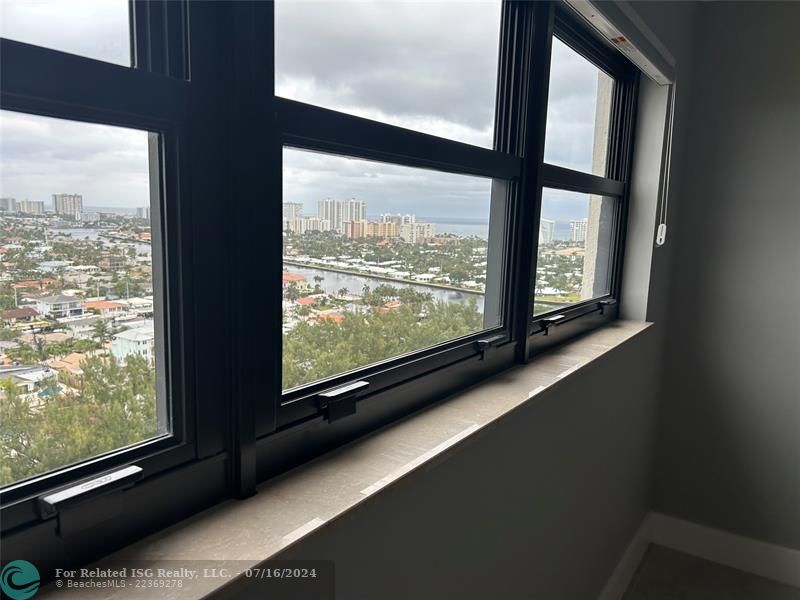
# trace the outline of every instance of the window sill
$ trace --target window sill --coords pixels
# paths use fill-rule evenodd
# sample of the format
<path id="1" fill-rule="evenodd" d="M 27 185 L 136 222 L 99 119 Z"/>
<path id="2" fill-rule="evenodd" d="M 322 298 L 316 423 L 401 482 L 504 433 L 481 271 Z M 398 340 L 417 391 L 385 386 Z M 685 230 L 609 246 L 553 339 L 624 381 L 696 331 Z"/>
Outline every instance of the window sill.
<path id="1" fill-rule="evenodd" d="M 477 433 L 549 389 L 559 386 L 561 381 L 649 328 L 650 322 L 616 321 L 611 324 L 541 355 L 526 365 L 513 368 L 429 408 L 336 450 L 261 485 L 257 495 L 244 501 L 227 501 L 107 557 L 119 566 L 126 561 L 152 561 L 148 567 L 176 568 L 176 561 L 204 560 L 224 563 L 237 560 L 236 569 L 243 569 L 274 557 L 283 550 L 417 469 L 438 459 Z M 200 598 L 212 592 L 231 580 L 198 578 L 183 580 L 183 588 L 158 590 L 162 598 Z M 57 589 L 51 584 L 44 588 L 54 597 L 100 598 L 137 598 L 137 589 Z"/>

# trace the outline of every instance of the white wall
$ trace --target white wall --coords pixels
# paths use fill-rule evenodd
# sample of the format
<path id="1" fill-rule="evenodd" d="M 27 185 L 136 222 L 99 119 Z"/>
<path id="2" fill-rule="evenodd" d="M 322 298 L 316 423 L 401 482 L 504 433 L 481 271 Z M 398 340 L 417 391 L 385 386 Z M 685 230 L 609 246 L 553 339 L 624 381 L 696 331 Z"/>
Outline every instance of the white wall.
<path id="1" fill-rule="evenodd" d="M 800 300 L 800 22 L 800 2 L 714 2 L 701 5 L 694 89 L 691 96 L 690 135 L 682 149 L 687 166 L 679 210 L 670 228 L 678 253 L 669 305 L 671 327 L 662 400 L 655 506 L 660 511 L 765 541 L 800 549 L 800 319 L 797 311 Z"/>

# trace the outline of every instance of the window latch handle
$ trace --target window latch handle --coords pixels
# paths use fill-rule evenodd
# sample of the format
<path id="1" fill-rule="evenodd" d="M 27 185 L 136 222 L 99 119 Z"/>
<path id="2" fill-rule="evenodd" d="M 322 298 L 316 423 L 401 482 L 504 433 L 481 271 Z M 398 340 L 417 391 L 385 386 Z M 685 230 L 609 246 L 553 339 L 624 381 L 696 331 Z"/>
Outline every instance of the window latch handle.
<path id="1" fill-rule="evenodd" d="M 602 300 L 598 303 L 599 307 L 600 314 L 603 315 L 606 309 L 617 305 L 618 301 L 615 299 L 605 299 L 607 300 Z"/>
<path id="2" fill-rule="evenodd" d="M 131 487 L 142 478 L 143 469 L 135 464 L 124 467 L 39 497 L 38 504 L 42 519 L 48 519 L 55 516 L 61 511 L 84 501 L 116 491 L 127 489 Z"/>
<path id="3" fill-rule="evenodd" d="M 369 387 L 369 382 L 361 380 L 322 392 L 318 394 L 318 401 L 319 407 L 323 412 L 324 418 L 330 423 L 351 415 L 356 413 L 356 404 L 357 396 Z"/>
<path id="4" fill-rule="evenodd" d="M 496 346 L 498 342 L 504 339 L 504 335 L 498 335 L 488 338 L 479 339 L 475 341 L 475 346 L 476 350 L 480 353 L 480 361 L 484 360 L 486 351 Z"/>
<path id="5" fill-rule="evenodd" d="M 544 330 L 544 336 L 549 335 L 550 328 L 557 325 L 563 321 L 567 317 L 563 314 L 559 314 L 547 317 L 542 319 L 542 326 Z"/>

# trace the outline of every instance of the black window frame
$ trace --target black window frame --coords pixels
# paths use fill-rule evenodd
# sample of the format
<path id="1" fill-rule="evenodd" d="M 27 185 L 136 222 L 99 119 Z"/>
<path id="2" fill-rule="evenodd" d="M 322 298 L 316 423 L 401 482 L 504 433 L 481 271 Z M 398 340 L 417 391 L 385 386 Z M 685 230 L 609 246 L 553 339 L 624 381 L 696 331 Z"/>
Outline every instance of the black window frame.
<path id="1" fill-rule="evenodd" d="M 560 2 L 531 3 L 508 1 L 503 3 L 496 106 L 494 150 L 445 139 L 284 98 L 274 97 L 278 151 L 285 145 L 413 166 L 494 177 L 509 182 L 506 222 L 503 326 L 329 378 L 283 394 L 278 409 L 261 407 L 257 428 L 257 480 L 275 474 L 318 452 L 324 451 L 514 364 L 525 362 L 545 349 L 618 318 L 625 222 L 627 218 L 627 189 L 638 83 L 637 69 Z M 615 197 L 616 201 L 610 293 L 543 314 L 532 315 L 534 277 L 543 186 Z M 543 161 L 551 44 L 554 35 L 615 79 L 605 178 L 548 164 Z M 346 424 L 328 423 L 319 399 L 322 393 L 363 380 L 370 385 L 358 396 L 356 412 Z M 270 197 L 281 198 L 280 180 L 274 180 Z M 276 223 L 269 235 L 280 238 L 280 227 Z M 280 355 L 270 371 L 280 373 Z M 281 394 L 280 381 L 271 388 Z"/>
<path id="2" fill-rule="evenodd" d="M 161 132 L 165 197 L 178 199 L 177 213 L 166 215 L 167 227 L 179 227 L 167 237 L 168 267 L 181 275 L 170 279 L 169 310 L 180 314 L 181 326 L 169 331 L 172 372 L 180 381 L 184 408 L 181 447 L 128 449 L 38 478 L 35 486 L 12 486 L 15 494 L 0 493 L 4 556 L 59 560 L 64 564 L 82 564 L 227 497 L 244 498 L 255 493 L 259 482 L 517 364 L 522 364 L 549 347 L 618 318 L 638 71 L 561 2 L 503 0 L 493 149 L 474 146 L 274 96 L 274 6 L 268 2 L 208 2 L 131 0 L 133 66 L 129 68 L 4 39 L 0 40 L 1 108 Z M 282 195 L 282 150 L 286 146 L 507 181 L 503 215 L 496 223 L 506 231 L 502 295 L 503 325 L 282 393 L 281 380 L 281 322 L 282 226 L 276 215 Z M 610 294 L 564 308 L 563 318 L 546 325 L 553 313 L 531 316 L 543 186 L 617 197 Z M 553 34 L 615 79 L 605 178 L 547 164 L 543 162 L 551 47 Z M 41 493 L 128 463 L 145 467 L 145 478 L 129 490 L 104 496 L 81 511 L 86 527 L 79 534 L 61 535 L 53 519 L 41 521 L 35 505 Z M 356 398 L 354 415 L 328 420 L 319 393 L 364 379 L 370 386 Z M 99 532 L 90 528 L 95 518 L 125 514 Z M 201 357 L 218 353 L 227 347 L 215 369 L 202 368 Z M 253 296 L 265 299 L 260 319 L 249 318 Z M 225 193 L 252 202 L 219 202 Z"/>
<path id="3" fill-rule="evenodd" d="M 584 23 L 580 17 L 560 4 L 554 9 L 552 34 L 614 80 L 614 88 L 612 93 L 605 177 L 546 163 L 542 157 L 536 190 L 536 223 L 540 221 L 542 189 L 548 188 L 609 197 L 616 200 L 612 239 L 612 261 L 608 294 L 531 316 L 528 332 L 528 355 L 533 356 L 570 338 L 617 319 L 619 315 L 619 301 L 621 294 L 625 235 L 628 218 L 629 186 L 632 159 L 639 74 L 638 69 Z M 538 248 L 538 226 L 534 232 Z"/>
<path id="4" fill-rule="evenodd" d="M 201 102 L 227 67 L 211 45 L 194 45 L 195 58 L 189 56 L 187 3 L 162 0 L 130 0 L 129 9 L 131 65 L 125 66 L 0 37 L 0 108 L 31 115 L 115 126 L 149 132 L 151 208 L 154 220 L 154 263 L 162 256 L 161 265 L 154 264 L 154 273 L 161 270 L 154 301 L 164 309 L 157 325 L 163 324 L 165 355 L 159 357 L 159 379 L 166 378 L 171 432 L 6 486 L 0 490 L 0 527 L 4 556 L 23 556 L 36 560 L 55 560 L 64 565 L 84 564 L 130 540 L 140 537 L 225 497 L 231 480 L 226 452 L 230 408 L 217 400 L 228 376 L 196 369 L 197 356 L 219 344 L 222 334 L 202 344 L 197 338 L 198 324 L 207 321 L 218 308 L 194 299 L 204 281 L 198 274 L 201 265 L 220 278 L 228 266 L 210 257 L 216 250 L 197 243 L 219 224 L 211 213 L 214 191 L 223 188 L 225 169 L 216 174 L 189 166 L 195 157 L 220 158 L 220 129 L 199 127 L 204 117 Z M 114 490 L 49 517 L 40 511 L 39 497 L 102 476 L 133 463 L 142 469 L 141 480 L 131 490 Z M 217 25 L 221 6 L 210 5 L 196 11 L 195 31 L 199 39 L 215 37 L 223 24 Z M 189 484 L 194 495 L 181 501 L 174 501 Z M 202 66 L 189 76 L 190 58 Z M 105 533 L 92 527 L 101 521 L 108 528 Z M 124 513 L 127 519 L 108 520 Z"/>

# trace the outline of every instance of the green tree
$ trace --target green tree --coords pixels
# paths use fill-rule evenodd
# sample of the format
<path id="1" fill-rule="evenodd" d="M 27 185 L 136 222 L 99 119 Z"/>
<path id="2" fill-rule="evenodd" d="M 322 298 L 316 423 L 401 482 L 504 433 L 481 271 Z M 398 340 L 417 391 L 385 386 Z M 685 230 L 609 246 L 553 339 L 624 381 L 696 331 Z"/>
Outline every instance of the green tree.
<path id="1" fill-rule="evenodd" d="M 288 300 L 292 301 L 296 301 L 300 296 L 300 292 L 298 287 L 295 282 L 290 282 L 287 287 L 285 295 Z"/>
<path id="2" fill-rule="evenodd" d="M 111 333 L 106 322 L 102 319 L 95 322 L 92 326 L 92 338 L 102 345 L 111 340 Z"/>
<path id="3" fill-rule="evenodd" d="M 91 357 L 82 362 L 84 377 L 82 391 L 39 394 L 36 403 L 30 402 L 9 379 L 0 383 L 0 486 L 64 466 L 153 437 L 160 431 L 157 421 L 155 373 L 141 356 L 129 356 L 124 366 L 111 357 Z M 56 382 L 48 380 L 41 390 L 52 392 Z"/>
<path id="4" fill-rule="evenodd" d="M 365 315 L 345 314 L 341 323 L 325 320 L 315 323 L 300 322 L 283 338 L 283 388 L 294 387 L 400 355 L 425 348 L 479 331 L 483 328 L 483 319 L 475 300 L 464 303 L 434 303 L 422 318 L 415 306 L 405 305 L 396 310 L 383 313 L 373 312 Z"/>

